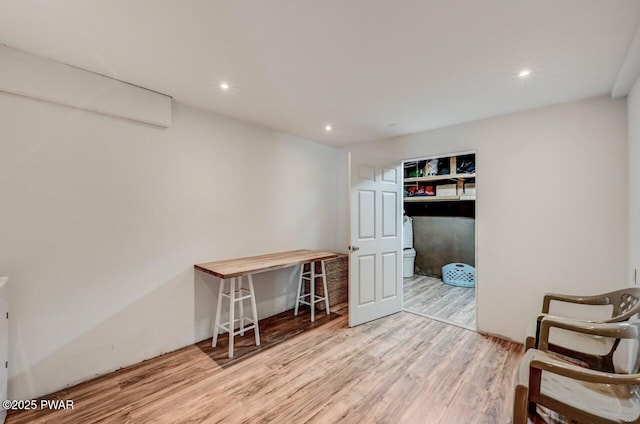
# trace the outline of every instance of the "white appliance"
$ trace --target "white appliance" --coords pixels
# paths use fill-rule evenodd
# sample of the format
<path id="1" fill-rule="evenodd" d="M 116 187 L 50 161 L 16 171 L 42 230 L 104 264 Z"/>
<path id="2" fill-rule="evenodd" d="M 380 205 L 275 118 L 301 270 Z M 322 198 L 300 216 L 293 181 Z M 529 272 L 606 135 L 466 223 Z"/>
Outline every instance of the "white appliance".
<path id="1" fill-rule="evenodd" d="M 413 246 L 413 231 L 412 218 L 405 215 L 403 218 L 403 278 L 412 277 L 414 274 L 416 252 Z"/>
<path id="2" fill-rule="evenodd" d="M 0 277 L 0 401 L 6 400 L 8 395 L 7 391 L 8 371 L 8 334 L 9 330 L 8 325 L 8 277 Z M 0 406 L 0 423 L 4 423 L 6 417 L 7 411 Z"/>

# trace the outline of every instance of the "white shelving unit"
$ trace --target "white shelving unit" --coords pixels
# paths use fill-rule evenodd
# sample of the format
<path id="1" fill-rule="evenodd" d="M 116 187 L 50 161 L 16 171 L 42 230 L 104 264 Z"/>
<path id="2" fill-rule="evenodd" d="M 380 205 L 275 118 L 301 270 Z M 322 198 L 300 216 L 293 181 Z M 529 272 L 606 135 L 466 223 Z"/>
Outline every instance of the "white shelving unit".
<path id="1" fill-rule="evenodd" d="M 460 159 L 469 160 L 473 161 L 475 169 L 475 154 L 468 154 L 463 155 L 438 158 L 440 162 L 446 164 L 447 169 L 447 173 L 435 175 L 428 175 L 428 160 L 421 160 L 405 162 L 404 191 L 405 191 L 404 202 L 410 202 L 467 201 L 475 201 L 475 182 L 476 172 L 464 173 L 458 173 L 457 170 Z M 417 194 L 413 194 L 426 187 L 432 191 L 434 195 Z M 446 184 L 447 195 L 438 195 L 438 188 Z M 419 176 L 407 176 L 407 173 L 412 174 L 416 174 Z M 455 188 L 451 187 L 455 184 Z"/>

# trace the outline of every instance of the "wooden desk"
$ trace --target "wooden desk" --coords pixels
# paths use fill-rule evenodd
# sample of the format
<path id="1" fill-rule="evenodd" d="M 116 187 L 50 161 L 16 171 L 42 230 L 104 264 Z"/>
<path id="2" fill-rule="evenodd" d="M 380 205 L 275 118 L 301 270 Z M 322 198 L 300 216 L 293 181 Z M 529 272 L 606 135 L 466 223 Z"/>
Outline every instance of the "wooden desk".
<path id="1" fill-rule="evenodd" d="M 311 311 L 311 320 L 315 320 L 315 303 L 324 300 L 326 304 L 326 312 L 330 314 L 324 261 L 342 256 L 336 253 L 310 250 L 295 250 L 285 252 L 227 260 L 216 261 L 194 265 L 195 269 L 215 276 L 221 279 L 213 332 L 212 346 L 216 347 L 218 334 L 220 327 L 229 333 L 229 358 L 233 357 L 233 350 L 234 336 L 238 334 L 243 335 L 246 330 L 254 329 L 256 345 L 260 345 L 259 331 L 255 297 L 252 275 L 258 273 L 299 265 L 300 273 L 295 312 L 297 316 L 299 303 L 310 305 Z M 229 321 L 225 323 L 220 323 L 222 303 L 222 297 L 229 297 Z M 316 277 L 322 277 L 324 288 L 324 297 L 315 296 L 315 281 Z M 244 299 L 250 299 L 253 318 L 251 319 L 244 317 L 243 303 Z M 310 293 L 300 295 L 305 280 L 310 282 Z M 315 262 L 321 262 L 322 274 L 316 274 L 315 267 Z M 235 319 L 235 302 L 239 302 L 240 318 Z M 242 287 L 242 276 L 248 276 L 248 289 Z M 227 279 L 230 283 L 229 292 L 225 292 L 224 287 Z M 307 262 L 311 264 L 309 271 L 304 273 L 304 266 Z M 235 331 L 236 320 L 239 322 L 239 330 Z M 251 325 L 245 327 L 245 320 L 251 321 Z M 308 303 L 302 299 L 309 297 Z"/>
<path id="2" fill-rule="evenodd" d="M 211 274 L 222 279 L 226 279 L 245 275 L 254 274 L 284 268 L 291 266 L 332 259 L 343 255 L 337 253 L 309 250 L 296 250 L 284 252 L 241 258 L 204 263 L 195 265 L 195 269 Z"/>

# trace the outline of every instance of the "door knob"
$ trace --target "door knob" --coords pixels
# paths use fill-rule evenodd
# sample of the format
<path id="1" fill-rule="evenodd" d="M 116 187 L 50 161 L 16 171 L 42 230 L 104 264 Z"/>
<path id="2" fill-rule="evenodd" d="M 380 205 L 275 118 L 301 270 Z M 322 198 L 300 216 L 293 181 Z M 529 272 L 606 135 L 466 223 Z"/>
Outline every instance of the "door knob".
<path id="1" fill-rule="evenodd" d="M 359 248 L 358 246 L 349 246 L 349 250 L 353 252 L 354 252 L 360 249 Z"/>

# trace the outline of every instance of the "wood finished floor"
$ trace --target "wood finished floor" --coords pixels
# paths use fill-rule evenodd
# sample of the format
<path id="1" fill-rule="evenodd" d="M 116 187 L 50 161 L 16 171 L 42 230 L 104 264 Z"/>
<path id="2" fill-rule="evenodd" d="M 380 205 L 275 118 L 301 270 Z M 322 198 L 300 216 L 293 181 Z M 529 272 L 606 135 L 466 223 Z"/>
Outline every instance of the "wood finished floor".
<path id="1" fill-rule="evenodd" d="M 74 399 L 74 411 L 28 411 L 9 415 L 7 424 L 35 423 L 281 423 L 474 423 L 499 424 L 511 422 L 514 370 L 522 355 L 522 345 L 485 336 L 457 327 L 403 312 L 349 329 L 344 305 L 329 317 L 322 317 L 314 324 L 308 323 L 308 311 L 295 320 L 289 312 L 259 322 L 264 346 L 252 348 L 253 331 L 238 339 L 237 357 L 232 360 L 226 358 L 227 338 L 222 338 L 217 348 L 212 349 L 208 340 L 56 393 L 47 398 Z"/>
<path id="2" fill-rule="evenodd" d="M 472 329 L 476 329 L 475 288 L 468 288 L 451 286 L 443 283 L 441 279 L 416 274 L 412 277 L 405 278 L 403 289 L 404 301 L 403 308 L 407 311 L 448 321 Z"/>

